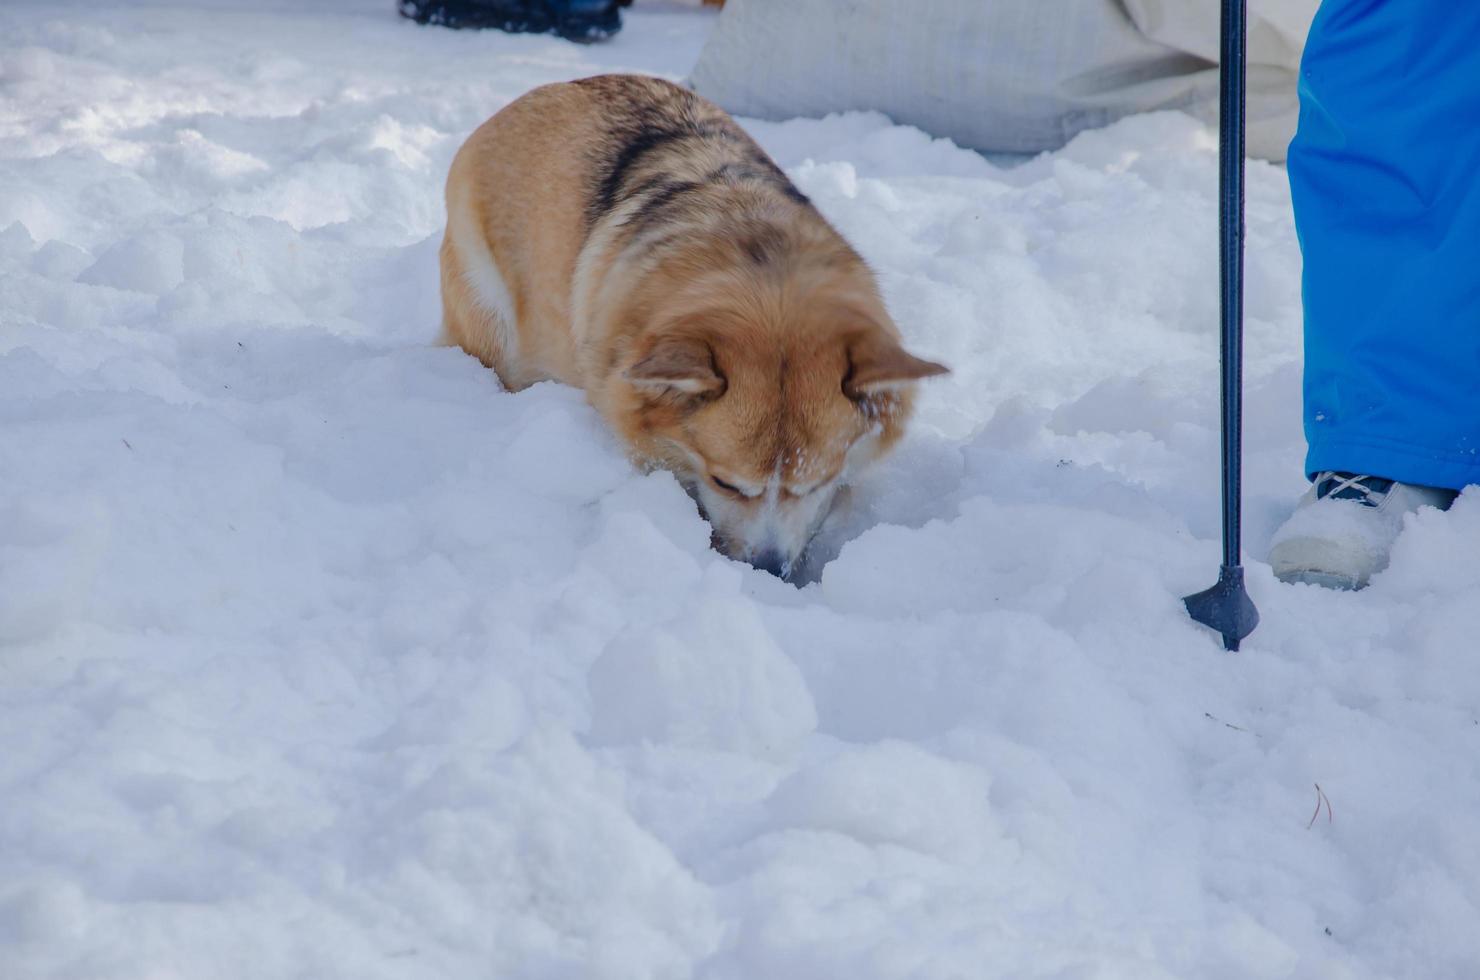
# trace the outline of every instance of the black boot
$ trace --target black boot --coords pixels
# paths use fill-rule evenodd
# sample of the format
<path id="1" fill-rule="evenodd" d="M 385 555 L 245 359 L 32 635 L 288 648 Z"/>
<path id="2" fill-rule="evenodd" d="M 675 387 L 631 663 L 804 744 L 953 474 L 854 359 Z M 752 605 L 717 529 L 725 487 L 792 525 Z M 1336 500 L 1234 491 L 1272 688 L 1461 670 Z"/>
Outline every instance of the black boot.
<path id="1" fill-rule="evenodd" d="M 620 30 L 621 18 L 617 8 L 631 2 L 619 0 L 398 0 L 398 8 L 401 15 L 422 24 L 432 24 L 454 28 L 493 28 L 513 33 L 553 33 L 576 42 L 589 43 L 610 37 Z"/>

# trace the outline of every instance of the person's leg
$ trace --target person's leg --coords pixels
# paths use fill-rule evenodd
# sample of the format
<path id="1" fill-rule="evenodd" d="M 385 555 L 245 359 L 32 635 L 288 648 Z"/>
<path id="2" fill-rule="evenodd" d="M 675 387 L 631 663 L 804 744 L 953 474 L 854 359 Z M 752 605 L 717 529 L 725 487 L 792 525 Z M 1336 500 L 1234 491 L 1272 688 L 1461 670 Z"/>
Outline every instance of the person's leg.
<path id="1" fill-rule="evenodd" d="M 1307 39 L 1300 80 L 1301 120 L 1287 160 L 1296 220 L 1304 258 L 1306 472 L 1315 482 L 1300 508 L 1272 542 L 1270 562 L 1280 579 L 1359 589 L 1384 565 L 1405 513 L 1424 505 L 1447 506 L 1455 490 L 1480 481 L 1480 41 L 1480 3 L 1451 4 L 1445 0 L 1324 0 Z"/>
<path id="2" fill-rule="evenodd" d="M 1480 3 L 1445 0 L 1325 0 L 1310 31 L 1301 68 L 1299 128 L 1287 158 L 1296 222 L 1304 256 L 1306 473 L 1337 470 L 1453 489 L 1480 482 Z"/>

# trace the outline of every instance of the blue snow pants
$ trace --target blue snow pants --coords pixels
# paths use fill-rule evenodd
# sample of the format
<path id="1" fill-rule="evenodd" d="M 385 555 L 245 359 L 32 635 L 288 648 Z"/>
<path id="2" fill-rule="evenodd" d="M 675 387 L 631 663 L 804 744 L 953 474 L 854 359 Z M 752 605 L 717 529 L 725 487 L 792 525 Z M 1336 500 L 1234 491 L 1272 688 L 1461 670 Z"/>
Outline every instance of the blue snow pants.
<path id="1" fill-rule="evenodd" d="M 1339 470 L 1452 489 L 1480 482 L 1480 0 L 1323 0 L 1302 55 L 1299 127 L 1288 153 L 1288 171 L 1302 252 L 1305 325 L 1304 425 L 1309 449 L 1305 471 Z"/>

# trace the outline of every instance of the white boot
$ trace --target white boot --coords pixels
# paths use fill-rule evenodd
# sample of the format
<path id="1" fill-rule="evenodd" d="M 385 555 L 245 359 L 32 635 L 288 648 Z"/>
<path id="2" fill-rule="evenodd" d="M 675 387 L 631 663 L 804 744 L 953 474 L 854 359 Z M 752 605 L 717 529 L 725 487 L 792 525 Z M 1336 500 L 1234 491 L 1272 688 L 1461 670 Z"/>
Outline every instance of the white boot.
<path id="1" fill-rule="evenodd" d="M 1387 567 L 1391 547 L 1403 527 L 1403 515 L 1428 505 L 1447 510 L 1456 495 L 1454 491 L 1393 481 L 1378 477 L 1328 471 L 1317 474 L 1312 486 L 1301 499 L 1294 514 L 1274 535 L 1268 559 L 1277 578 L 1288 583 L 1302 582 L 1337 589 L 1354 590 L 1366 587 L 1372 575 Z"/>

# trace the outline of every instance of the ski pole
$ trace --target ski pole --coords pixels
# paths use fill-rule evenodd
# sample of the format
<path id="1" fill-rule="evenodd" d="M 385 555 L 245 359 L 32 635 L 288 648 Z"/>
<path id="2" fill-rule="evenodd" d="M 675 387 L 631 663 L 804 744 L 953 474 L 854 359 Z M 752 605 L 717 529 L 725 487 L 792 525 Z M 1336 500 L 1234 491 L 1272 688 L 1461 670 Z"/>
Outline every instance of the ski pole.
<path id="1" fill-rule="evenodd" d="M 1211 588 L 1183 598 L 1190 617 L 1221 634 L 1226 650 L 1237 651 L 1241 640 L 1250 634 L 1259 622 L 1258 613 L 1245 588 L 1240 543 L 1242 331 L 1244 203 L 1245 71 L 1246 0 L 1222 0 L 1221 27 L 1219 158 L 1221 334 L 1222 535 L 1223 557 L 1218 580 Z"/>

